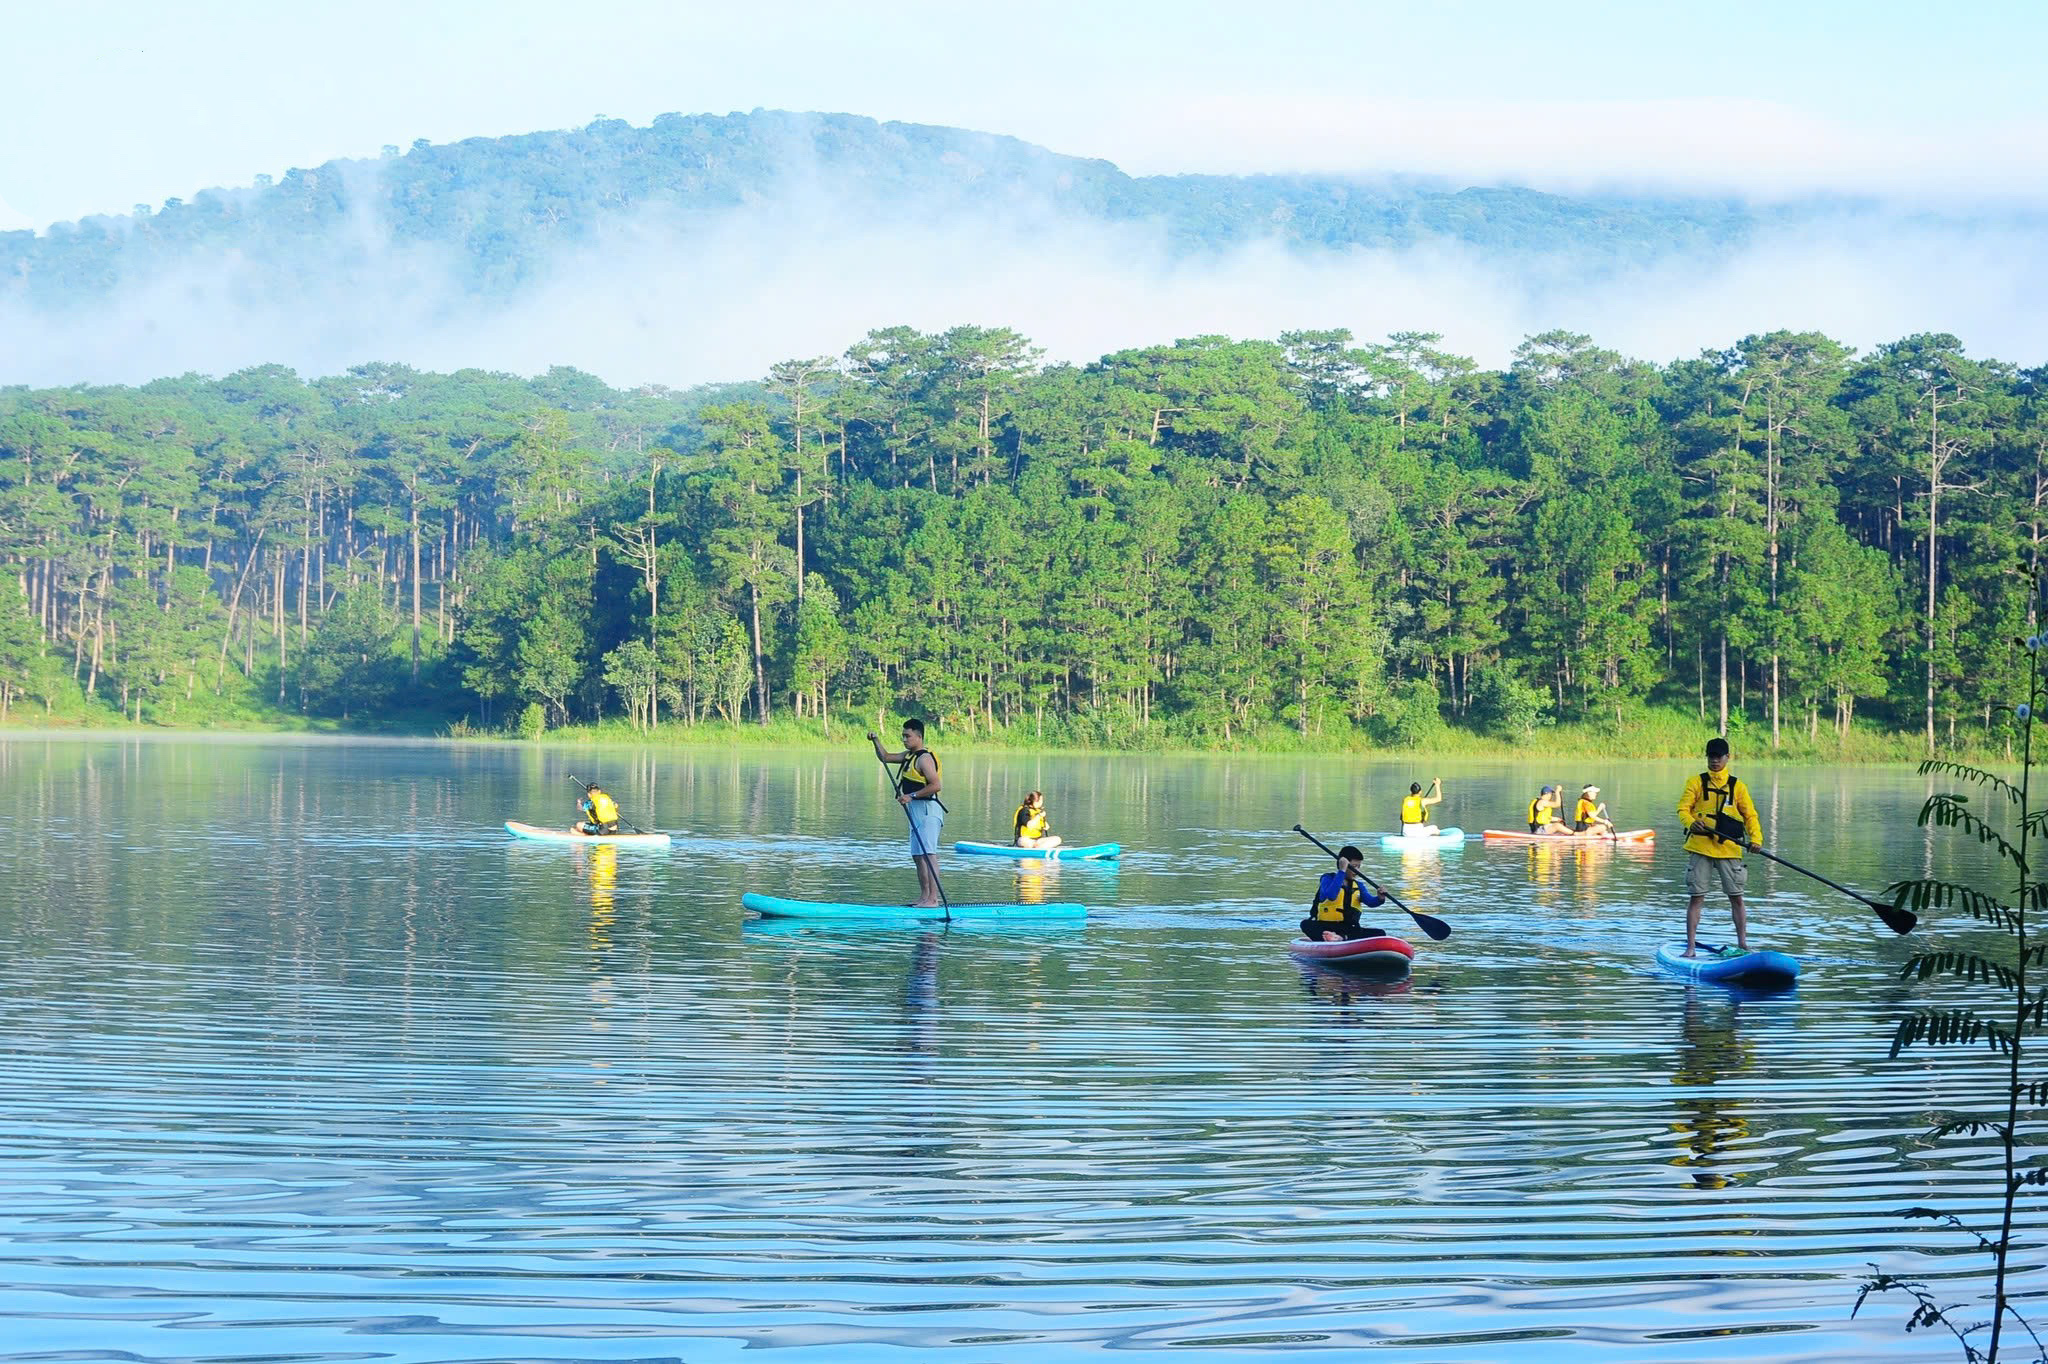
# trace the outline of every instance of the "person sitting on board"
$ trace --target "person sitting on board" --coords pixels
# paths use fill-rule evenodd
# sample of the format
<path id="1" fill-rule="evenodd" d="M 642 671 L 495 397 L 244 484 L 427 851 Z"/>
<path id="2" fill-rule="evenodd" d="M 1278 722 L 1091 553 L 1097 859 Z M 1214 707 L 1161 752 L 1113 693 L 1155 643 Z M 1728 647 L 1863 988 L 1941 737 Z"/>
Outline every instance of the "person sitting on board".
<path id="1" fill-rule="evenodd" d="M 1611 835 L 1615 832 L 1615 825 L 1609 816 L 1603 801 L 1599 801 L 1600 789 L 1597 785 L 1585 785 L 1576 804 L 1573 824 L 1575 832 Z"/>
<path id="2" fill-rule="evenodd" d="M 575 827 L 577 832 L 587 835 L 614 835 L 619 832 L 620 812 L 614 799 L 595 782 L 586 785 L 584 795 L 578 803 L 578 812 L 583 818 Z"/>
<path id="3" fill-rule="evenodd" d="M 1727 739 L 1716 736 L 1706 744 L 1707 770 L 1687 780 L 1677 807 L 1678 818 L 1688 834 L 1684 847 L 1688 853 L 1686 943 L 1685 957 L 1695 957 L 1697 931 L 1705 897 L 1716 885 L 1728 897 L 1736 938 L 1736 954 L 1747 953 L 1745 896 L 1746 880 L 1745 846 L 1761 847 L 1763 834 L 1759 816 L 1748 791 L 1728 770 L 1731 754 Z"/>
<path id="4" fill-rule="evenodd" d="M 1402 835 L 1412 837 L 1434 836 L 1440 832 L 1438 826 L 1427 821 L 1429 809 L 1442 801 L 1440 778 L 1433 778 L 1429 793 L 1425 794 L 1420 784 L 1411 782 L 1409 794 L 1402 800 L 1400 818 Z"/>
<path id="5" fill-rule="evenodd" d="M 1539 795 L 1530 802 L 1527 813 L 1528 829 L 1531 834 L 1569 835 L 1572 831 L 1561 821 L 1561 800 L 1554 785 L 1545 784 Z"/>
<path id="6" fill-rule="evenodd" d="M 919 880 L 920 894 L 912 907 L 933 908 L 943 904 L 935 861 L 946 808 L 938 798 L 941 787 L 941 773 L 938 755 L 925 744 L 925 726 L 919 718 L 906 718 L 901 731 L 904 751 L 886 752 L 873 732 L 866 734 L 881 762 L 896 765 L 897 800 L 909 814 L 911 851 Z"/>
<path id="7" fill-rule="evenodd" d="M 1050 832 L 1049 820 L 1045 810 L 1042 791 L 1029 791 L 1013 816 L 1013 834 L 1015 846 L 1026 848 L 1051 849 L 1060 846 L 1062 838 Z"/>
<path id="8" fill-rule="evenodd" d="M 1382 928 L 1361 926 L 1360 913 L 1362 907 L 1376 907 L 1385 903 L 1385 899 L 1360 882 L 1357 875 L 1364 854 L 1354 845 L 1345 845 L 1338 853 L 1337 870 L 1321 875 L 1309 916 L 1300 923 L 1304 936 L 1313 941 L 1334 942 L 1387 935 Z"/>

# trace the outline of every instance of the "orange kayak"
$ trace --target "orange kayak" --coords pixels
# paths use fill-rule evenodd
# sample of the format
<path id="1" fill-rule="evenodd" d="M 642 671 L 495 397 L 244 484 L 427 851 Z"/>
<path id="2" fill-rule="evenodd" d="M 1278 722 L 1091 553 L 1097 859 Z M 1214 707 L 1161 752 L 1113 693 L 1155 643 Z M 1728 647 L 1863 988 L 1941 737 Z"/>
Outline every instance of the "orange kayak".
<path id="1" fill-rule="evenodd" d="M 1616 844 L 1648 844 L 1654 841 L 1656 834 L 1654 829 L 1647 828 L 1634 830 L 1618 831 L 1613 834 L 1534 834 L 1523 831 L 1512 831 L 1489 829 L 1483 831 L 1483 839 L 1490 842 L 1506 842 L 1539 844 L 1558 843 L 1594 846 L 1610 846 Z"/>

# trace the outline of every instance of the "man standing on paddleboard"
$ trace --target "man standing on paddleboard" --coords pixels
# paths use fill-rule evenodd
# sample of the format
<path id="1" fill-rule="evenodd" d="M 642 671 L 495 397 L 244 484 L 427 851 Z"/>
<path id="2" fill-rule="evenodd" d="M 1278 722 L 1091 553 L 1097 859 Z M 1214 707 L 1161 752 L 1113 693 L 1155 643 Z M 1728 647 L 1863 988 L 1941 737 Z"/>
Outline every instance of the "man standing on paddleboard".
<path id="1" fill-rule="evenodd" d="M 942 905 L 936 862 L 945 809 L 939 798 L 941 775 L 938 757 L 925 743 L 925 724 L 914 716 L 905 720 L 900 734 L 905 747 L 904 752 L 885 752 L 876 734 L 866 734 L 878 758 L 885 764 L 896 764 L 897 799 L 909 815 L 912 857 L 919 877 L 920 893 L 914 907 L 931 908 Z"/>
<path id="2" fill-rule="evenodd" d="M 1705 897 L 1717 886 L 1728 896 L 1739 952 L 1747 952 L 1746 933 L 1744 843 L 1721 836 L 1716 821 L 1731 809 L 1744 827 L 1748 846 L 1761 846 L 1763 835 L 1759 817 L 1746 787 L 1728 770 L 1732 753 L 1727 739 L 1716 736 L 1706 743 L 1707 770 L 1687 780 L 1676 810 L 1688 836 L 1684 845 L 1688 855 L 1687 882 L 1688 894 L 1685 958 L 1695 957 L 1697 932 Z"/>

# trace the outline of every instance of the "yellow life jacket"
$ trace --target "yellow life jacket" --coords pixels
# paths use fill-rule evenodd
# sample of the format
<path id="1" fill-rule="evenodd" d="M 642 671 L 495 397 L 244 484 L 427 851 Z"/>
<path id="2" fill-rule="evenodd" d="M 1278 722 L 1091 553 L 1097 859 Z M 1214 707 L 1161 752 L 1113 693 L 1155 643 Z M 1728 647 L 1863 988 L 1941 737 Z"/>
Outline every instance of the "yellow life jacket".
<path id="1" fill-rule="evenodd" d="M 586 792 L 586 800 L 590 813 L 592 822 L 600 825 L 618 823 L 620 816 L 618 807 L 611 796 L 600 788 Z"/>
<path id="2" fill-rule="evenodd" d="M 1013 828 L 1017 838 L 1042 838 L 1049 829 L 1049 821 L 1045 811 L 1041 808 L 1034 809 L 1020 804 L 1013 818 Z"/>
<path id="3" fill-rule="evenodd" d="M 929 785 L 937 783 L 941 776 L 940 762 L 934 750 L 927 748 L 921 752 L 932 758 L 933 782 L 927 783 L 919 773 L 916 766 L 917 754 L 908 755 L 899 767 L 897 784 L 900 793 L 914 797 L 923 793 Z"/>
<path id="4" fill-rule="evenodd" d="M 1585 823 L 1595 820 L 1598 814 L 1599 802 L 1582 796 L 1578 801 L 1575 809 L 1574 822 L 1579 823 Z"/>
<path id="5" fill-rule="evenodd" d="M 1400 818 L 1403 824 L 1418 824 L 1426 822 L 1426 808 L 1421 796 L 1411 794 L 1402 800 Z"/>
<path id="6" fill-rule="evenodd" d="M 1725 812 L 1735 815 L 1741 814 L 1736 804 L 1737 780 L 1732 772 L 1725 773 L 1727 779 L 1725 787 L 1712 786 L 1712 772 L 1704 771 L 1699 774 L 1700 788 L 1700 798 L 1695 808 L 1696 816 L 1711 824 L 1715 823 L 1717 817 Z M 1713 803 L 1709 809 L 1710 799 Z"/>
<path id="7" fill-rule="evenodd" d="M 1362 910 L 1363 906 L 1359 884 L 1355 879 L 1343 885 L 1335 897 L 1319 899 L 1315 905 L 1314 918 L 1318 921 L 1342 922 L 1354 912 Z"/>
<path id="8" fill-rule="evenodd" d="M 1532 825 L 1540 825 L 1548 822 L 1554 817 L 1558 807 L 1554 797 L 1540 794 L 1529 803 L 1527 821 Z M 1547 807 L 1548 813 L 1543 812 Z"/>

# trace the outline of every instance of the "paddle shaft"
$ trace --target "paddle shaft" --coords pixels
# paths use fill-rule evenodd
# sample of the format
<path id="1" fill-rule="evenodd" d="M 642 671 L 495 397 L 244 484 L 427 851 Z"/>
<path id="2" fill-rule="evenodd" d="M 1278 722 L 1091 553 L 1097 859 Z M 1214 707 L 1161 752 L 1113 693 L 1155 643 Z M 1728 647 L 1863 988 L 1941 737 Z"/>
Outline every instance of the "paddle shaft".
<path id="1" fill-rule="evenodd" d="M 1433 940 L 1443 940 L 1451 934 L 1450 926 L 1442 919 L 1417 912 L 1408 906 L 1390 891 L 1360 870 L 1357 875 L 1377 893 L 1403 910 Z M 1335 859 L 1339 855 L 1297 823 L 1293 829 Z"/>
<path id="2" fill-rule="evenodd" d="M 945 912 L 945 922 L 951 922 L 950 900 L 939 877 L 935 851 L 926 849 L 922 837 L 908 803 L 898 800 L 910 829 L 914 856 L 921 858 L 929 858 L 929 871 Z M 885 788 L 890 791 L 893 800 L 898 794 L 894 785 L 888 782 L 889 765 L 877 746 L 878 763 L 885 778 Z"/>
<path id="3" fill-rule="evenodd" d="M 565 774 L 566 778 L 577 784 L 579 788 L 587 791 L 588 784 L 572 774 Z M 619 822 L 623 823 L 637 834 L 645 835 L 647 831 L 623 819 Z"/>
<path id="4" fill-rule="evenodd" d="M 1791 861 L 1743 840 L 1738 840 L 1748 850 L 1806 876 L 1854 899 L 1872 909 L 1897 934 L 1909 933 L 1918 921 L 1915 915 L 1894 905 L 1873 900 Z"/>
<path id="5" fill-rule="evenodd" d="M 1902 935 L 1910 932 L 1917 925 L 1917 916 L 1892 904 L 1878 902 L 1776 854 L 1755 845 L 1747 835 L 1747 827 L 1737 818 L 1720 811 L 1712 819 L 1714 836 L 1724 839 L 1830 887 L 1871 908 L 1892 931 Z"/>

